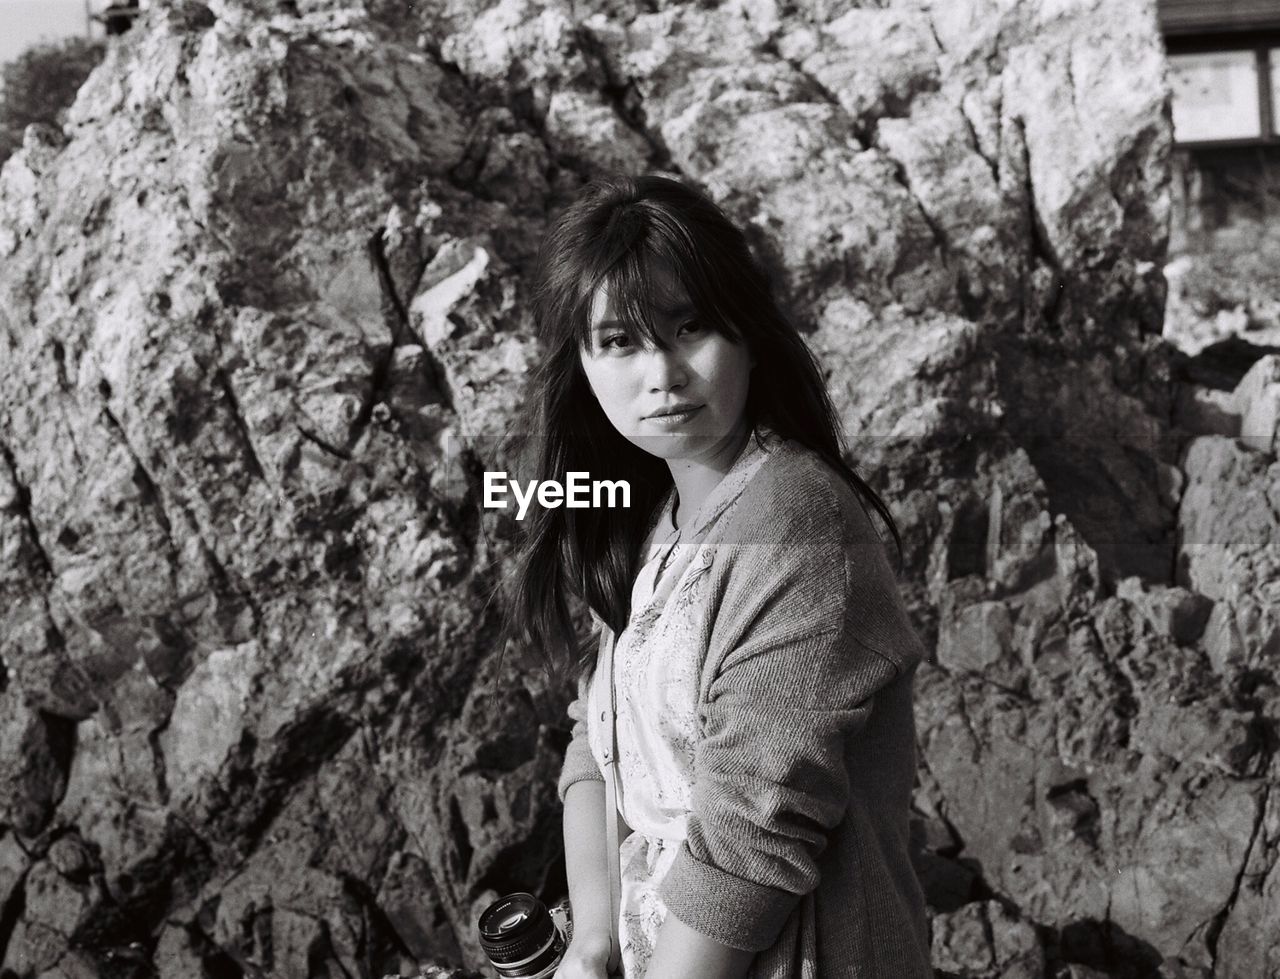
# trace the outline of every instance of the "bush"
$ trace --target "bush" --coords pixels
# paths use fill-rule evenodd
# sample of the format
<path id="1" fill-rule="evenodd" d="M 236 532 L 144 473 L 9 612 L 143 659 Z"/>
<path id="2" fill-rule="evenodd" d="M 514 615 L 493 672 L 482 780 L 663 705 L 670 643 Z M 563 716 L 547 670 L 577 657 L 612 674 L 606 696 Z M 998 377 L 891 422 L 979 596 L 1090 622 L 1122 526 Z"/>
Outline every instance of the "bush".
<path id="1" fill-rule="evenodd" d="M 3 66 L 3 88 L 0 92 L 0 165 L 21 146 L 25 127 L 33 123 L 45 123 L 60 127 L 64 111 L 72 104 L 80 87 L 94 67 L 102 60 L 105 46 L 102 41 L 73 36 L 64 40 L 34 46 Z"/>

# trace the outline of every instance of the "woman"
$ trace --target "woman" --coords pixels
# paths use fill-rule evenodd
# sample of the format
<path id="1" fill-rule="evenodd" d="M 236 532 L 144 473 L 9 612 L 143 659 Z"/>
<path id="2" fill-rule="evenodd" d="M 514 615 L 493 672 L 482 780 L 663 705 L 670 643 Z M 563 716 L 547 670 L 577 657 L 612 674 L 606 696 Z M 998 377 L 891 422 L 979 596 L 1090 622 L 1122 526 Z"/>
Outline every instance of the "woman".
<path id="1" fill-rule="evenodd" d="M 597 180 L 561 216 L 543 242 L 536 315 L 547 354 L 535 380 L 540 417 L 539 478 L 562 480 L 570 470 L 631 484 L 629 509 L 538 509 L 520 557 L 512 619 L 555 674 L 576 665 L 579 695 L 569 712 L 575 723 L 560 782 L 574 937 L 558 972 L 559 979 L 602 978 L 616 942 L 626 979 L 692 977 L 931 977 L 923 900 L 907 855 L 909 797 L 915 768 L 910 682 L 923 652 L 901 604 L 892 570 L 865 504 L 879 512 L 897 538 L 887 507 L 842 460 L 837 423 L 813 356 L 778 308 L 741 232 L 703 195 L 669 178 Z M 613 649 L 622 889 L 619 919 L 610 920 L 602 767 L 608 743 L 609 677 L 597 675 L 595 643 L 579 646 L 569 596 L 584 599 Z"/>

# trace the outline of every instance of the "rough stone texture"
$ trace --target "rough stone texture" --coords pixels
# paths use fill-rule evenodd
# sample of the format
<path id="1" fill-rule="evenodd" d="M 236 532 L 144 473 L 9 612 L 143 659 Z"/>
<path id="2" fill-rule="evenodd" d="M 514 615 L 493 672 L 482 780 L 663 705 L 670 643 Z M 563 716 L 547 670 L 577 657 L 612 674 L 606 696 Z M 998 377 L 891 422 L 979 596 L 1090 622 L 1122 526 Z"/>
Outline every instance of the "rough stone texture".
<path id="1" fill-rule="evenodd" d="M 1280 451 L 1280 370 L 1280 356 L 1270 355 L 1259 359 L 1250 369 L 1234 391 L 1235 406 L 1241 418 L 1240 437 L 1244 443 L 1264 453 L 1275 455 Z"/>
<path id="2" fill-rule="evenodd" d="M 892 503 L 903 535 L 904 591 L 935 656 L 919 675 L 920 783 L 914 829 L 941 969 L 964 975 L 1280 975 L 1280 964 L 1256 936 L 1280 931 L 1280 819 L 1273 799 L 1280 492 L 1274 444 L 1239 444 L 1238 429 L 1205 427 L 1187 371 L 1162 343 L 1170 138 L 1153 6 L 1144 0 L 993 0 L 691 4 L 584 1 L 174 0 L 154 4 L 86 84 L 63 132 L 33 127 L 0 179 L 0 957 L 17 976 L 374 976 L 481 963 L 473 920 L 492 897 L 518 888 L 555 899 L 564 892 L 554 781 L 567 735 L 567 697 L 496 643 L 497 600 L 516 528 L 510 516 L 478 509 L 480 471 L 506 466 L 535 349 L 527 277 L 547 216 L 600 168 L 663 168 L 701 184 L 745 227 L 827 372 L 854 459 Z"/>
<path id="3" fill-rule="evenodd" d="M 1044 974 L 1044 954 L 1034 929 L 994 901 L 968 903 L 958 911 L 937 915 L 933 920 L 932 943 L 935 968 L 945 974 L 967 977 L 989 977 L 1003 979 L 1040 979 Z"/>

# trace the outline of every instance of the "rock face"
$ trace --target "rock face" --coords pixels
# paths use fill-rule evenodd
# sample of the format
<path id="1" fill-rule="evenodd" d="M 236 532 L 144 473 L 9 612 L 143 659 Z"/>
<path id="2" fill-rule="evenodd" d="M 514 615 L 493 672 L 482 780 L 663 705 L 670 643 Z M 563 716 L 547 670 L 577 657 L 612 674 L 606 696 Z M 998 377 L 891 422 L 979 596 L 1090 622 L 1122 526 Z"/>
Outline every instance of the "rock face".
<path id="1" fill-rule="evenodd" d="M 1161 340 L 1169 135 L 1153 6 L 1137 0 L 658 4 L 505 0 L 484 7 L 445 0 L 174 0 L 153 4 L 83 88 L 64 132 L 33 128 L 0 177 L 0 957 L 17 976 L 407 975 L 428 964 L 479 968 L 474 917 L 508 890 L 564 893 L 555 780 L 567 735 L 567 695 L 497 647 L 497 602 L 516 528 L 511 518 L 479 509 L 479 471 L 504 466 L 534 358 L 527 274 L 548 215 L 601 168 L 666 169 L 702 185 L 746 227 L 825 366 L 856 459 L 893 504 L 904 538 L 904 591 L 936 655 L 918 676 L 920 874 L 929 886 L 937 966 L 957 975 L 1280 975 L 1280 959 L 1256 937 L 1280 931 L 1274 754 L 1280 496 L 1275 447 L 1174 428 L 1176 389 Z"/>

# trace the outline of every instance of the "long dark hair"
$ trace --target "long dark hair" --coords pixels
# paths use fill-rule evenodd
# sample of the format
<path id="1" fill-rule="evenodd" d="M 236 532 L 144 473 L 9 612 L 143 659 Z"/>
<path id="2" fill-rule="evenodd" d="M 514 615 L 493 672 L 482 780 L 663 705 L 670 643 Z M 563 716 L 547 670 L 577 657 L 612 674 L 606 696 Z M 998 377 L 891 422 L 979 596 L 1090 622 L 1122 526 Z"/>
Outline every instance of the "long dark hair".
<path id="1" fill-rule="evenodd" d="M 638 551 L 652 515 L 673 483 L 666 463 L 633 445 L 612 427 L 589 387 L 579 359 L 591 341 L 591 302 L 604 283 L 619 318 L 633 334 L 665 347 L 650 315 L 659 288 L 654 273 L 665 268 L 684 287 L 701 322 L 734 342 L 745 342 L 760 367 L 752 372 L 745 409 L 750 430 L 765 427 L 814 451 L 850 484 L 884 519 L 901 553 L 901 538 L 886 504 L 843 460 L 839 424 L 814 355 L 774 299 L 767 277 L 752 256 L 744 235 L 707 196 L 671 178 L 652 175 L 636 177 L 610 176 L 594 179 L 552 225 L 542 244 L 535 281 L 534 315 L 545 355 L 531 378 L 535 423 L 528 439 L 536 479 L 562 481 L 568 471 L 585 471 L 594 479 L 627 480 L 631 487 L 630 508 L 532 508 L 507 603 L 507 634 L 525 640 L 554 678 L 572 664 L 578 676 L 594 662 L 594 647 L 580 640 L 569 606 L 570 595 L 580 598 L 616 633 L 625 628 Z"/>

